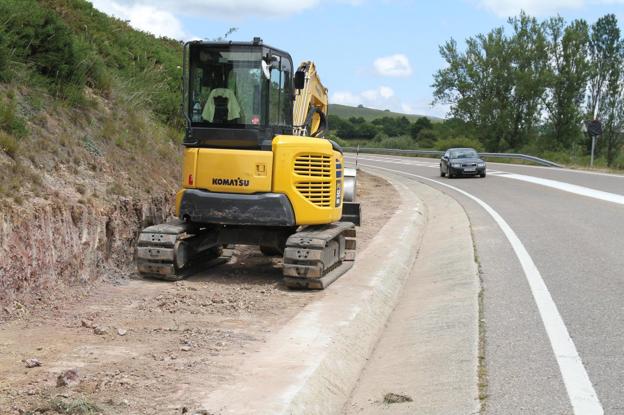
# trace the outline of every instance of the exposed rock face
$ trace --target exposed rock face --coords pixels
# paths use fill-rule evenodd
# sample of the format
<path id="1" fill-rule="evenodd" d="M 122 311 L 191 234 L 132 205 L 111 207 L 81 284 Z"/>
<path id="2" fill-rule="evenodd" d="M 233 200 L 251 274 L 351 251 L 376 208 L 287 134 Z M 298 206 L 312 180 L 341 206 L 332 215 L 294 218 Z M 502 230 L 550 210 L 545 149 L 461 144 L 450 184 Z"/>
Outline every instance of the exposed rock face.
<path id="1" fill-rule="evenodd" d="M 0 210 L 0 305 L 15 301 L 20 301 L 28 296 L 71 285 L 92 283 L 106 275 L 122 275 L 134 271 L 133 259 L 136 240 L 141 229 L 146 226 L 163 222 L 170 216 L 173 201 L 171 195 L 167 194 L 143 200 L 135 200 L 128 198 L 119 198 L 117 202 L 103 207 L 79 204 L 56 204 L 43 201 L 40 206 L 29 206 L 13 211 Z"/>

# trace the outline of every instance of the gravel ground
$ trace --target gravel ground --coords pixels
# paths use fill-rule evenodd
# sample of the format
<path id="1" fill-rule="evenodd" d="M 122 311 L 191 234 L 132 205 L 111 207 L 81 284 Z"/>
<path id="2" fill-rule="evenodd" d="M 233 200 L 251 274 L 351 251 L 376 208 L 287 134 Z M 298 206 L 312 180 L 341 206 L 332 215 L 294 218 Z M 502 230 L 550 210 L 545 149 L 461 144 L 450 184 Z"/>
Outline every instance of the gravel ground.
<path id="1" fill-rule="evenodd" d="M 32 308 L 22 306 L 0 312 L 11 313 L 12 319 L 0 325 L 0 414 L 40 413 L 53 414 L 193 414 L 193 390 L 211 390 L 233 378 L 244 359 L 310 302 L 322 296 L 324 292 L 290 291 L 281 283 L 281 264 L 279 259 L 264 257 L 256 247 L 239 246 L 231 263 L 199 273 L 184 281 L 173 283 L 141 279 L 111 280 L 87 291 L 79 288 L 63 293 L 56 302 Z M 358 183 L 358 193 L 363 212 L 363 226 L 358 229 L 358 248 L 363 248 L 397 209 L 399 196 L 395 189 L 384 180 L 361 172 Z M 200 385 L 193 378 L 200 373 L 205 380 Z"/>

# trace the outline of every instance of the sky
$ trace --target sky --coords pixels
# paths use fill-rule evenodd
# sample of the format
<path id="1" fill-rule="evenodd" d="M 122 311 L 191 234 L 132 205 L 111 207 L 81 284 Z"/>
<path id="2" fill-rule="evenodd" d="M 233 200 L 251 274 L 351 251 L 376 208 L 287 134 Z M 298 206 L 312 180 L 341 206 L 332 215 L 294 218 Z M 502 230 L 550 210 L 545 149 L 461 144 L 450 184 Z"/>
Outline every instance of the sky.
<path id="1" fill-rule="evenodd" d="M 154 34 L 182 40 L 199 39 L 211 40 L 225 35 L 230 28 L 238 28 L 228 39 L 238 41 L 250 41 L 255 37 L 261 37 L 264 43 L 289 52 L 296 66 L 305 59 L 314 61 L 322 81 L 329 90 L 330 103 L 357 105 L 406 113 L 444 117 L 449 109 L 444 105 L 433 105 L 433 74 L 445 65 L 439 54 L 439 46 L 453 37 L 461 46 L 466 38 L 505 25 L 508 17 L 516 15 L 522 10 L 541 19 L 559 14 L 568 20 L 583 18 L 591 24 L 606 13 L 614 13 L 624 29 L 624 0 L 438 0 L 426 1 L 404 0 L 91 0 L 95 7 L 106 13 L 127 21 L 134 27 Z"/>

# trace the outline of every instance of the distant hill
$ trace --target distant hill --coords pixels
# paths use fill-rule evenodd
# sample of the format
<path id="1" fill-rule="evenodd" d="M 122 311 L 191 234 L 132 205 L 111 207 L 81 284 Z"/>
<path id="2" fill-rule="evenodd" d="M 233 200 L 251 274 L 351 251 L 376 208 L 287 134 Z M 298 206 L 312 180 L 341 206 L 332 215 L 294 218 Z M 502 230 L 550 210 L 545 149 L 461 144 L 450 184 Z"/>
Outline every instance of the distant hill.
<path id="1" fill-rule="evenodd" d="M 399 113 L 363 107 L 356 107 L 338 104 L 329 104 L 329 114 L 338 116 L 342 118 L 361 117 L 368 121 L 371 121 L 378 118 L 387 117 L 400 117 L 404 116 L 410 120 L 410 122 L 414 122 L 425 115 L 407 114 Z M 434 122 L 442 120 L 436 117 L 425 116 Z"/>

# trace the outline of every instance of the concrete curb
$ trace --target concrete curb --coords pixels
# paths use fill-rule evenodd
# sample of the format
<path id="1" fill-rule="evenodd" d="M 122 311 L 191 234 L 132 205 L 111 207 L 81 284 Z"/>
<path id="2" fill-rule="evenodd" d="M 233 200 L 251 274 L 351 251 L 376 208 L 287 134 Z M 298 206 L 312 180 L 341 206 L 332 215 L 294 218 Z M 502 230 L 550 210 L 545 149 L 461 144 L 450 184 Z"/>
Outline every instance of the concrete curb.
<path id="1" fill-rule="evenodd" d="M 359 253 L 355 266 L 327 290 L 323 297 L 307 306 L 274 336 L 273 335 L 260 351 L 246 361 L 236 381 L 204 396 L 196 396 L 203 408 L 213 414 L 328 414 L 340 412 L 348 398 L 389 316 L 397 302 L 417 255 L 426 221 L 425 207 L 413 191 L 396 179 L 388 177 L 402 196 L 401 206 L 364 251 Z"/>

